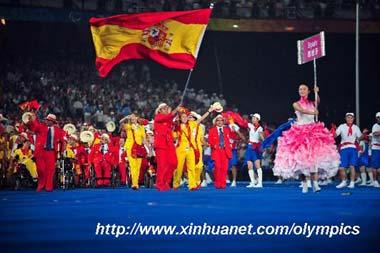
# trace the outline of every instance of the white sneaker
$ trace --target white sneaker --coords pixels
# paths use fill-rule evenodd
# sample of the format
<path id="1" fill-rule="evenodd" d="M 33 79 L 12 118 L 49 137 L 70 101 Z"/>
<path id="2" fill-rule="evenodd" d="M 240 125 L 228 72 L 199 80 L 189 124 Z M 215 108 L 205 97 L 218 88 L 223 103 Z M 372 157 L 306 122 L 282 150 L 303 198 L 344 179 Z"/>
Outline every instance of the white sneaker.
<path id="1" fill-rule="evenodd" d="M 319 186 L 317 181 L 313 181 L 313 191 L 316 192 L 320 192 L 321 190 L 321 188 Z"/>
<path id="2" fill-rule="evenodd" d="M 280 178 L 274 183 L 277 184 L 282 184 L 283 182 L 281 178 Z"/>
<path id="3" fill-rule="evenodd" d="M 226 179 L 226 184 L 230 184 L 230 180 L 228 179 Z"/>
<path id="4" fill-rule="evenodd" d="M 252 187 L 254 188 L 263 188 L 262 182 L 259 182 Z"/>
<path id="5" fill-rule="evenodd" d="M 312 188 L 311 180 L 309 180 L 311 179 L 307 180 L 307 186 L 308 188 Z"/>
<path id="6" fill-rule="evenodd" d="M 340 184 L 335 187 L 338 189 L 339 189 L 343 188 L 347 186 L 347 181 L 345 180 L 343 180 Z"/>
<path id="7" fill-rule="evenodd" d="M 252 182 L 250 182 L 249 185 L 246 186 L 246 188 L 252 188 L 256 185 Z"/>
<path id="8" fill-rule="evenodd" d="M 369 181 L 368 183 L 367 181 L 367 186 L 374 186 L 374 181 Z"/>
<path id="9" fill-rule="evenodd" d="M 357 184 L 361 182 L 362 181 L 360 177 L 359 177 L 355 180 L 355 184 Z"/>
<path id="10" fill-rule="evenodd" d="M 306 183 L 302 182 L 302 193 L 307 193 L 308 191 L 308 186 L 306 182 L 304 182 Z"/>
<path id="11" fill-rule="evenodd" d="M 206 180 L 203 180 L 201 184 L 201 187 L 207 187 L 207 184 Z"/>
<path id="12" fill-rule="evenodd" d="M 327 185 L 332 183 L 332 181 L 329 177 L 326 181 Z"/>
<path id="13" fill-rule="evenodd" d="M 348 187 L 349 188 L 353 189 L 354 187 L 355 189 L 355 182 L 354 181 L 350 181 L 350 183 Z"/>
<path id="14" fill-rule="evenodd" d="M 211 184 L 213 182 L 209 174 L 208 173 L 207 171 L 205 174 L 205 177 L 207 184 Z"/>
<path id="15" fill-rule="evenodd" d="M 236 181 L 232 181 L 231 185 L 229 186 L 232 187 L 236 187 Z"/>
<path id="16" fill-rule="evenodd" d="M 319 180 L 318 185 L 322 186 L 326 186 L 328 184 L 327 180 L 322 180 L 324 181 L 320 181 Z"/>
<path id="17" fill-rule="evenodd" d="M 358 186 L 367 186 L 367 185 L 366 181 L 362 181 L 360 185 Z"/>
<path id="18" fill-rule="evenodd" d="M 378 181 L 376 179 L 373 184 L 374 187 L 376 188 L 380 188 L 380 185 Z"/>

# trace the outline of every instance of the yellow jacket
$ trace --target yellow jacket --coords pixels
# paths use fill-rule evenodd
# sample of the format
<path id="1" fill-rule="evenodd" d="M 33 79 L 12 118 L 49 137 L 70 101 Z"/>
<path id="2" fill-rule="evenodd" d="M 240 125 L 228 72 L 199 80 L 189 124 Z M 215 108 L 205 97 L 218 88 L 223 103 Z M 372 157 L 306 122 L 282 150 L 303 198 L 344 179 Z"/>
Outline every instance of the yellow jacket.
<path id="1" fill-rule="evenodd" d="M 64 157 L 66 158 L 75 159 L 75 155 L 76 157 L 74 150 L 72 146 L 68 144 L 67 146 L 66 144 L 66 148 L 64 152 Z"/>
<path id="2" fill-rule="evenodd" d="M 186 124 L 181 124 L 181 132 L 177 131 L 177 130 L 173 131 L 173 137 L 178 140 L 177 148 L 180 149 L 184 149 L 191 148 L 190 142 L 188 141 L 191 141 L 193 147 L 195 148 L 199 147 L 201 135 L 201 129 L 200 125 L 198 128 L 198 125 L 196 121 L 188 121 L 188 125 Z M 197 131 L 198 129 L 198 133 L 197 135 Z"/>
<path id="3" fill-rule="evenodd" d="M 138 124 L 133 124 L 127 123 L 129 124 L 125 124 L 124 128 L 126 132 L 126 136 L 127 136 L 124 146 L 125 149 L 131 149 L 133 145 L 134 141 L 138 144 L 140 145 L 143 143 L 143 139 L 145 139 L 145 129 L 142 125 Z"/>
<path id="4" fill-rule="evenodd" d="M 15 159 L 18 155 L 18 157 L 17 161 L 21 163 L 24 163 L 27 159 L 31 159 L 33 157 L 33 153 L 31 149 L 28 150 L 28 152 L 24 153 L 21 148 L 17 149 L 16 149 L 14 153 L 14 155 Z"/>

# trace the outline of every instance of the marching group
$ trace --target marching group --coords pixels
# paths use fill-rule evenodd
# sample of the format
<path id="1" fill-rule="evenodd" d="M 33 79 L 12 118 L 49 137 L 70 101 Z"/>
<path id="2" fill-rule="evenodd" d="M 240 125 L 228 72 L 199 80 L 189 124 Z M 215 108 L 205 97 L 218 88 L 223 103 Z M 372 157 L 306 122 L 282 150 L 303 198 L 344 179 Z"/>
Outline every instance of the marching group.
<path id="1" fill-rule="evenodd" d="M 232 169 L 232 178 L 231 187 L 236 187 L 236 181 L 238 158 L 238 143 L 244 142 L 246 146 L 244 165 L 248 168 L 249 181 L 248 188 L 263 188 L 262 152 L 275 151 L 273 174 L 279 177 L 278 183 L 291 178 L 302 179 L 302 192 L 306 193 L 311 186 L 316 193 L 321 190 L 320 185 L 329 183 L 339 171 L 340 183 L 335 187 L 340 188 L 346 187 L 354 188 L 357 183 L 379 187 L 378 176 L 380 169 L 380 111 L 376 115 L 376 121 L 371 132 L 367 130 L 361 131 L 354 123 L 354 113 L 347 113 L 345 117 L 346 122 L 329 130 L 320 122 L 314 121 L 318 111 L 316 106 L 319 102 L 319 97 L 313 102 L 308 99 L 310 89 L 302 83 L 298 91 L 301 99 L 293 104 L 297 119 L 291 120 L 271 133 L 260 124 L 261 116 L 257 113 L 252 114 L 250 120 L 246 120 L 237 113 L 231 111 L 223 112 L 223 107 L 218 101 L 211 105 L 202 116 L 181 105 L 173 109 L 166 103 L 160 103 L 155 110 L 154 118 L 150 121 L 132 113 L 121 119 L 118 134 L 113 121 L 108 122 L 104 131 L 84 123 L 79 130 L 70 122 L 62 128 L 58 127 L 56 115 L 49 113 L 43 120 L 39 119 L 35 112 L 27 112 L 22 115 L 22 122 L 13 126 L 7 125 L 7 119 L 1 114 L 0 158 L 4 178 L 11 178 L 22 167 L 27 170 L 37 185 L 37 191 L 53 191 L 58 160 L 67 159 L 74 176 L 74 185 L 87 187 L 93 171 L 96 188 L 111 186 L 111 171 L 116 168 L 121 185 L 125 185 L 129 182 L 132 189 L 138 190 L 147 170 L 155 177 L 155 186 L 159 191 L 176 190 L 186 182 L 189 190 L 193 191 L 198 190 L 213 178 L 215 189 L 225 189 L 228 178 L 228 169 Z M 211 126 L 207 127 L 202 123 L 210 114 L 214 115 Z M 335 138 L 341 136 L 340 146 L 335 144 Z"/>

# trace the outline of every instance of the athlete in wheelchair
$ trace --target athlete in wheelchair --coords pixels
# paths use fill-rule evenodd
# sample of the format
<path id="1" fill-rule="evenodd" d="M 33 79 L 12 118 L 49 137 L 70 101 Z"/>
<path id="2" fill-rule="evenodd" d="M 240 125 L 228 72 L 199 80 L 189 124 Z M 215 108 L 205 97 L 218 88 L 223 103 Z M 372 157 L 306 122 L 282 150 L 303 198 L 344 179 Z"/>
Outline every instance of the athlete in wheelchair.
<path id="1" fill-rule="evenodd" d="M 13 189 L 18 190 L 22 188 L 34 188 L 37 186 L 37 182 L 38 178 L 36 164 L 34 160 L 33 153 L 30 147 L 30 141 L 26 140 L 22 145 L 22 147 L 15 150 L 11 164 L 11 168 L 12 172 L 10 179 L 10 184 Z"/>

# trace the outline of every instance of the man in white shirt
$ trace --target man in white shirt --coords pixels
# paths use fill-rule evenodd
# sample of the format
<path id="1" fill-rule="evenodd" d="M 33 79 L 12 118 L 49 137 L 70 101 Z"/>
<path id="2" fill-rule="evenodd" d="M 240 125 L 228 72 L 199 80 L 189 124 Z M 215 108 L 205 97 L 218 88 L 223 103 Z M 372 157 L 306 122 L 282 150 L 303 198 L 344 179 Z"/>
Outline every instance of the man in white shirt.
<path id="1" fill-rule="evenodd" d="M 370 165 L 372 173 L 373 173 L 373 186 L 378 188 L 379 187 L 380 187 L 379 183 L 377 179 L 378 174 L 380 171 L 380 112 L 376 112 L 376 118 L 377 122 L 373 125 L 372 130 L 371 136 L 372 136 L 371 144 L 371 148 L 372 152 Z"/>
<path id="2" fill-rule="evenodd" d="M 346 123 L 341 125 L 336 129 L 335 136 L 341 136 L 340 153 L 341 158 L 341 162 L 339 170 L 340 177 L 342 181 L 339 185 L 335 187 L 339 189 L 347 186 L 346 175 L 345 169 L 350 168 L 350 183 L 348 186 L 350 188 L 355 188 L 355 167 L 357 163 L 358 157 L 358 151 L 355 145 L 362 135 L 362 134 L 358 126 L 354 124 L 354 113 L 346 113 L 346 118 L 345 116 Z"/>

